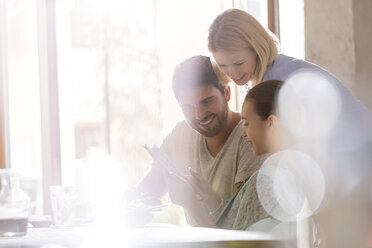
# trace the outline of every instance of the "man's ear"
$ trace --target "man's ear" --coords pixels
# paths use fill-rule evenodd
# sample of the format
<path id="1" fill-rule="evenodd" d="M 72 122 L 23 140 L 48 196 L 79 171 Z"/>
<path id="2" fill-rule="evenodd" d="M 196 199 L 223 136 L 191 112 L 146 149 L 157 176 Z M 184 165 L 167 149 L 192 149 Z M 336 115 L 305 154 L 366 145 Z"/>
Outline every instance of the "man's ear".
<path id="1" fill-rule="evenodd" d="M 230 86 L 226 85 L 224 88 L 224 95 L 227 102 L 231 99 L 231 90 Z"/>

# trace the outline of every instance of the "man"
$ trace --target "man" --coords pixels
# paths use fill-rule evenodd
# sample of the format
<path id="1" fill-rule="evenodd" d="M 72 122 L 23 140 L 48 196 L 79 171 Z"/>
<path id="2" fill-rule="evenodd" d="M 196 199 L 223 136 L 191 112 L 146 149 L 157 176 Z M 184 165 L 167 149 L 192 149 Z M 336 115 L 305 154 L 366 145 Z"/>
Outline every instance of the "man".
<path id="1" fill-rule="evenodd" d="M 149 171 L 137 185 L 137 190 L 159 196 L 168 191 L 173 202 L 185 207 L 191 199 L 197 197 L 206 212 L 212 219 L 216 219 L 222 210 L 225 202 L 230 198 L 236 189 L 258 169 L 264 158 L 253 156 L 248 143 L 241 135 L 242 129 L 240 114 L 229 109 L 228 104 L 231 94 L 230 87 L 226 85 L 229 79 L 220 72 L 217 66 L 213 67 L 209 57 L 201 56 L 196 56 L 186 60 L 178 65 L 175 69 L 173 77 L 172 88 L 185 117 L 185 121 L 179 122 L 163 141 L 161 148 L 173 163 L 185 174 L 189 174 L 182 181 L 189 183 L 190 189 L 174 180 L 174 175 L 167 175 L 155 162 Z M 195 223 L 200 223 L 197 217 L 193 216 Z"/>

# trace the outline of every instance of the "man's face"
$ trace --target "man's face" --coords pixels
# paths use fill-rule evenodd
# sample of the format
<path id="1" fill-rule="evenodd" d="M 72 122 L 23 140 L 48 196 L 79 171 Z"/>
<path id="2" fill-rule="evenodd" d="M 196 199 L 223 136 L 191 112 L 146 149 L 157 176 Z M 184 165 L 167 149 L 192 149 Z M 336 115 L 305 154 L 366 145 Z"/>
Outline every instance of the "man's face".
<path id="1" fill-rule="evenodd" d="M 186 120 L 190 126 L 201 134 L 206 137 L 214 137 L 225 127 L 227 120 L 228 107 L 227 102 L 229 99 L 229 91 L 225 86 L 225 95 L 222 95 L 219 90 L 211 85 L 206 86 L 198 86 L 194 88 L 184 90 L 178 94 L 178 98 L 180 106 L 182 109 Z"/>

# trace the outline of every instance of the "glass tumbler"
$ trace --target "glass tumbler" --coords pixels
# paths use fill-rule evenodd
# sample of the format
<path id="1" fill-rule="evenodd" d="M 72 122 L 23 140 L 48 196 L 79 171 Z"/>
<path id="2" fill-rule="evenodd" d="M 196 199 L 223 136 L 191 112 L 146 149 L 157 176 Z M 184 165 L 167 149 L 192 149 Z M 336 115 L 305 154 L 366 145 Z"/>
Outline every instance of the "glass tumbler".
<path id="1" fill-rule="evenodd" d="M 50 195 L 52 210 L 53 223 L 55 227 L 71 227 L 75 225 L 76 203 L 77 198 L 76 195 L 76 188 L 73 186 L 57 186 L 49 186 L 50 191 Z"/>

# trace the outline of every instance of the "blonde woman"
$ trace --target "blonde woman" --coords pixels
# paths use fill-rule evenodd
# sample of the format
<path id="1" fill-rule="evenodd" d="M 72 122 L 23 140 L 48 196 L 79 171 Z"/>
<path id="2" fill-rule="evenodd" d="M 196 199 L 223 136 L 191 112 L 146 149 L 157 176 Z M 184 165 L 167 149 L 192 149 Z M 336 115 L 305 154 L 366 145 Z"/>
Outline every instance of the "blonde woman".
<path id="1" fill-rule="evenodd" d="M 222 13 L 214 20 L 209 29 L 208 44 L 208 49 L 213 55 L 221 70 L 233 80 L 236 84 L 241 85 L 247 84 L 250 80 L 255 85 L 262 81 L 269 66 L 271 66 L 278 55 L 279 44 L 277 38 L 271 32 L 266 29 L 250 14 L 240 9 L 229 9 Z"/>
<path id="2" fill-rule="evenodd" d="M 279 52 L 279 43 L 277 37 L 259 23 L 254 17 L 244 10 L 232 8 L 225 11 L 216 17 L 209 29 L 208 42 L 208 49 L 213 55 L 221 71 L 227 75 L 238 85 L 243 85 L 247 84 L 251 81 L 253 86 L 263 81 L 272 80 L 281 80 L 285 81 L 293 74 L 302 70 L 311 70 L 315 73 L 319 73 L 327 77 L 340 88 L 341 92 L 349 97 L 350 93 L 340 82 L 339 80 L 322 68 L 309 62 L 299 59 L 287 56 Z"/>

